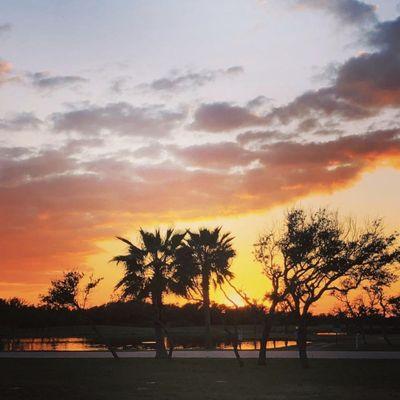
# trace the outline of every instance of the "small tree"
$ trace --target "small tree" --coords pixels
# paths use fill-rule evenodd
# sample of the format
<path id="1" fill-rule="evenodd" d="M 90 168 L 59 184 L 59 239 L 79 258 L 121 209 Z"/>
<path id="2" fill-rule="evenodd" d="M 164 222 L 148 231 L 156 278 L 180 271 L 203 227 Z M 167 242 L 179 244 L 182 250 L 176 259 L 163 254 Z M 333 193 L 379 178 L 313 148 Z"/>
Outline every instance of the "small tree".
<path id="1" fill-rule="evenodd" d="M 87 303 L 90 295 L 95 288 L 96 288 L 103 278 L 95 278 L 91 275 L 88 282 L 83 286 L 83 280 L 86 274 L 75 271 L 70 271 L 64 273 L 62 278 L 51 281 L 51 285 L 46 295 L 41 295 L 40 298 L 43 304 L 44 304 L 50 308 L 61 309 L 65 308 L 82 312 L 86 309 Z M 114 349 L 109 345 L 108 345 L 92 320 L 86 315 L 86 318 L 89 319 L 91 326 L 96 335 L 104 342 L 114 358 L 118 358 L 118 356 Z"/>
<path id="2" fill-rule="evenodd" d="M 393 297 L 386 296 L 385 289 L 388 288 L 398 277 L 394 275 L 389 279 L 385 279 L 385 283 L 381 281 L 377 283 L 373 282 L 368 282 L 368 285 L 364 285 L 361 292 L 355 298 L 351 299 L 347 293 L 336 293 L 337 299 L 341 302 L 342 306 L 339 310 L 345 315 L 353 320 L 357 326 L 363 340 L 363 344 L 367 344 L 365 332 L 365 323 L 368 321 L 374 321 L 379 323 L 380 325 L 383 338 L 390 347 L 392 344 L 388 336 L 386 329 L 387 318 L 393 316 L 392 311 L 392 307 Z"/>
<path id="3" fill-rule="evenodd" d="M 264 310 L 263 327 L 260 343 L 260 348 L 258 360 L 259 365 L 266 365 L 266 357 L 267 343 L 270 337 L 271 330 L 274 322 L 276 311 L 280 304 L 283 304 L 286 298 L 288 290 L 284 287 L 283 276 L 283 269 L 282 269 L 278 259 L 279 253 L 279 242 L 277 232 L 272 231 L 260 236 L 259 240 L 254 245 L 254 254 L 256 261 L 262 264 L 264 274 L 268 279 L 271 285 L 271 290 L 266 293 L 265 300 L 269 301 L 269 306 L 263 307 Z"/>
<path id="4" fill-rule="evenodd" d="M 346 293 L 359 287 L 362 283 L 372 279 L 376 282 L 382 282 L 393 277 L 391 266 L 400 260 L 400 252 L 397 233 L 385 235 L 381 220 L 377 220 L 367 224 L 363 230 L 358 230 L 353 222 L 340 223 L 336 214 L 324 209 L 320 209 L 315 212 L 306 213 L 303 209 L 296 208 L 288 211 L 283 225 L 283 229 L 276 239 L 275 253 L 279 262 L 271 264 L 271 272 L 276 271 L 270 279 L 275 278 L 279 287 L 275 294 L 279 301 L 285 301 L 297 320 L 298 328 L 297 337 L 300 359 L 304 367 L 308 367 L 308 362 L 306 349 L 307 337 L 307 319 L 311 308 L 324 294 L 337 292 Z"/>

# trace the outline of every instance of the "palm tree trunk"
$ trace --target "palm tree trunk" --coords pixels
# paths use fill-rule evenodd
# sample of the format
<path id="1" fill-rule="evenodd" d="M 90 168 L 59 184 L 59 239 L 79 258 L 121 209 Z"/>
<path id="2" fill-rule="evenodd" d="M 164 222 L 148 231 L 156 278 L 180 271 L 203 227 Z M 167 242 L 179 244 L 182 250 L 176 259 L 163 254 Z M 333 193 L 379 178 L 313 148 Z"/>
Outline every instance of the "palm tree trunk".
<path id="1" fill-rule="evenodd" d="M 263 329 L 261 338 L 260 343 L 260 347 L 258 361 L 258 365 L 266 365 L 266 359 L 267 343 L 270 337 L 271 330 L 272 328 L 275 315 L 276 302 L 272 302 L 271 306 L 267 315 L 266 313 L 264 317 Z"/>
<path id="2" fill-rule="evenodd" d="M 207 269 L 203 269 L 202 280 L 203 307 L 205 327 L 205 346 L 208 350 L 214 346 L 212 344 L 211 327 L 210 300 L 209 287 L 209 274 Z"/>
<path id="3" fill-rule="evenodd" d="M 162 310 L 163 306 L 162 299 L 162 293 L 157 293 L 153 295 L 153 305 L 155 309 L 155 315 L 154 324 L 155 332 L 156 350 L 156 354 L 155 358 L 159 359 L 162 358 L 168 358 L 168 354 L 165 345 L 165 338 L 163 326 L 162 321 Z"/>

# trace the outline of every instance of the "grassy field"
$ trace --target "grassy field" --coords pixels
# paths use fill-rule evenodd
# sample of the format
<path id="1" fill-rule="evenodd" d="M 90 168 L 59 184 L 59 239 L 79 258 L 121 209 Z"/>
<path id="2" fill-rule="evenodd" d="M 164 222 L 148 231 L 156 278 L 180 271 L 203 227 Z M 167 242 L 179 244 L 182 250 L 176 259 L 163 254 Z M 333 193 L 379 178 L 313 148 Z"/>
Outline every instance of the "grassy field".
<path id="1" fill-rule="evenodd" d="M 1 359 L 0 364 L 0 396 L 1 400 L 27 399 L 31 400 L 42 399 L 70 400 L 79 399 L 113 400 L 138 399 L 180 399 L 204 400 L 208 399 L 251 400 L 261 399 L 282 400 L 303 399 L 334 400 L 343 399 L 386 400 L 399 398 L 400 388 L 399 372 L 400 362 L 383 360 L 313 360 L 310 370 L 301 370 L 297 360 L 270 360 L 267 367 L 258 367 L 254 360 L 246 360 L 244 368 L 239 368 L 234 360 L 170 360 L 136 359 L 115 360 L 63 359 L 56 360 L 46 359 Z"/>

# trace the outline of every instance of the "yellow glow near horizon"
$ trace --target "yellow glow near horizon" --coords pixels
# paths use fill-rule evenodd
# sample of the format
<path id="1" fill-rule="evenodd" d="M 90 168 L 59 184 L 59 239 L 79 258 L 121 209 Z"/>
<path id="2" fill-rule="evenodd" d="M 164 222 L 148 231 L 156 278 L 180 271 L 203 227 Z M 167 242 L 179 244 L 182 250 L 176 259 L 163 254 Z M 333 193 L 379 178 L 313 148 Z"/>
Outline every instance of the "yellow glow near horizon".
<path id="1" fill-rule="evenodd" d="M 143 227 L 150 230 L 159 225 L 162 229 L 170 225 L 178 229 L 223 226 L 224 231 L 230 231 L 235 237 L 234 244 L 237 254 L 232 264 L 232 270 L 235 275 L 234 284 L 251 298 L 261 300 L 270 287 L 268 280 L 262 274 L 262 267 L 254 261 L 252 252 L 254 243 L 261 232 L 275 222 L 280 221 L 284 210 L 289 206 L 285 205 L 270 210 L 247 215 L 191 221 L 177 221 L 162 225 L 152 224 Z M 315 208 L 321 206 L 326 206 L 339 209 L 341 216 L 353 216 L 362 221 L 366 216 L 372 218 L 383 215 L 388 230 L 394 230 L 400 226 L 400 216 L 398 212 L 398 201 L 400 197 L 400 172 L 392 169 L 381 169 L 372 173 L 366 174 L 362 180 L 351 188 L 339 191 L 330 195 L 313 196 L 303 200 L 297 204 L 309 208 Z M 95 275 L 105 277 L 91 299 L 91 305 L 107 302 L 116 298 L 113 292 L 116 282 L 122 277 L 122 268 L 108 261 L 117 254 L 123 254 L 126 250 L 125 245 L 114 238 L 96 243 L 99 250 L 95 255 L 89 256 L 81 267 L 77 266 L 78 269 L 92 270 Z M 53 277 L 49 277 L 49 282 L 35 285 L 22 285 L 22 289 L 18 295 L 36 304 L 38 294 L 45 291 Z M 328 296 L 320 301 L 314 311 L 322 312 L 331 310 L 335 301 Z M 232 306 L 222 292 L 217 290 L 212 292 L 212 301 Z M 226 293 L 240 306 L 244 305 L 242 300 L 230 287 L 225 286 Z M 135 240 L 139 226 L 133 226 L 132 231 L 117 234 Z M 3 297 L 9 297 L 15 295 L 15 287 L 9 287 L 8 291 L 3 289 Z M 168 301 L 181 303 L 185 301 L 171 297 Z M 400 285 L 396 285 L 393 290 L 398 290 Z"/>
<path id="2" fill-rule="evenodd" d="M 326 206 L 339 209 L 341 216 L 351 216 L 357 218 L 362 223 L 365 217 L 372 218 L 383 216 L 388 230 L 394 230 L 400 226 L 400 216 L 397 211 L 397 205 L 400 198 L 399 172 L 392 169 L 381 169 L 364 177 L 358 184 L 351 188 L 337 192 L 330 195 L 314 196 L 297 203 L 307 208 L 315 208 L 321 206 Z M 167 226 L 173 226 L 177 229 L 195 229 L 202 226 L 213 227 L 221 225 L 225 231 L 230 231 L 235 236 L 234 245 L 237 251 L 237 255 L 232 264 L 232 270 L 235 275 L 235 284 L 247 294 L 250 298 L 261 299 L 270 288 L 268 280 L 262 274 L 262 266 L 255 262 L 252 252 L 254 243 L 261 232 L 266 228 L 281 219 L 283 213 L 287 206 L 281 206 L 269 211 L 242 216 L 193 221 L 178 221 Z M 86 263 L 94 268 L 96 274 L 106 278 L 93 299 L 94 303 L 109 301 L 114 285 L 121 276 L 122 268 L 107 262 L 114 254 L 123 254 L 126 247 L 115 239 L 96 244 L 104 251 L 89 258 Z M 331 297 L 327 296 L 318 303 L 316 311 L 328 311 L 332 308 L 335 301 Z M 222 292 L 213 290 L 212 299 L 217 302 L 232 306 Z M 243 305 L 243 301 L 230 287 L 226 286 L 225 290 L 239 305 Z M 133 239 L 137 236 L 136 229 L 121 235 Z M 388 193 L 392 193 L 382 198 L 381 193 Z M 144 228 L 153 229 L 153 226 L 149 225 Z M 176 298 L 171 301 L 176 303 Z M 165 228 L 167 224 L 160 227 Z"/>

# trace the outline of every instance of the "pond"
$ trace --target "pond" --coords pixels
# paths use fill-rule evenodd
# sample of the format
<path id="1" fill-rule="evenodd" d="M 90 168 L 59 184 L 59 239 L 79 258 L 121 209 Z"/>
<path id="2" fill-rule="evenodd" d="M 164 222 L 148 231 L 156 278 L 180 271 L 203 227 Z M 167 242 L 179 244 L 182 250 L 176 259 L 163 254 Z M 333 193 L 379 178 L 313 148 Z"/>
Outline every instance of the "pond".
<path id="1" fill-rule="evenodd" d="M 2 339 L 0 342 L 0 350 L 5 351 L 105 351 L 107 346 L 92 339 L 81 337 L 68 337 L 66 338 L 32 338 Z M 153 350 L 155 347 L 155 341 L 132 341 L 132 344 L 126 344 L 116 347 L 120 350 Z M 182 350 L 198 349 L 202 347 L 201 341 L 192 340 L 186 341 L 181 339 L 175 342 L 175 349 Z M 268 341 L 267 348 L 272 349 L 279 349 L 291 346 L 295 346 L 297 342 L 290 340 L 284 341 L 280 340 Z M 255 350 L 259 349 L 259 341 L 242 341 L 239 346 L 239 350 Z M 228 341 L 217 341 L 214 347 L 218 350 L 229 350 L 233 349 L 232 343 Z"/>

